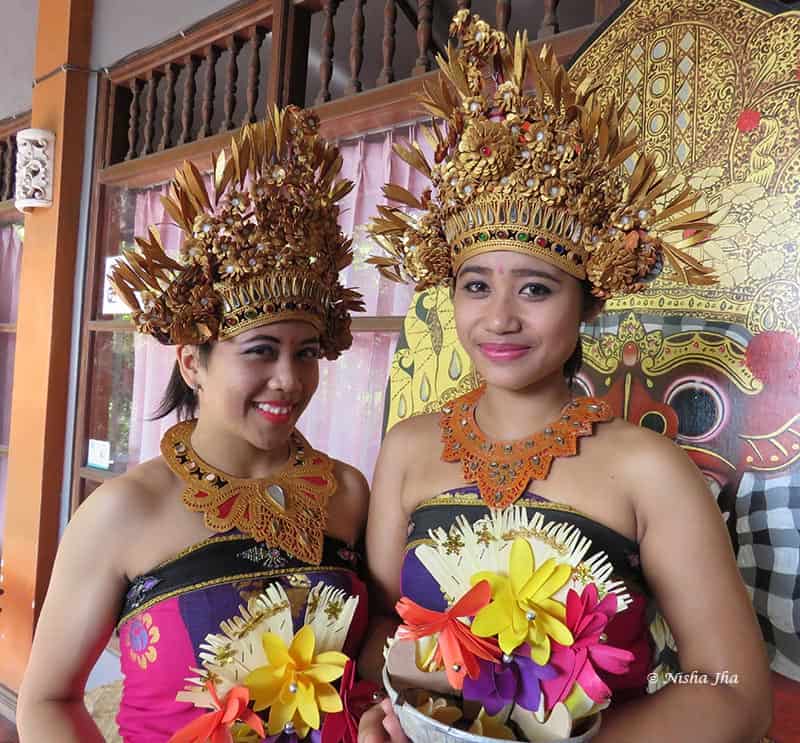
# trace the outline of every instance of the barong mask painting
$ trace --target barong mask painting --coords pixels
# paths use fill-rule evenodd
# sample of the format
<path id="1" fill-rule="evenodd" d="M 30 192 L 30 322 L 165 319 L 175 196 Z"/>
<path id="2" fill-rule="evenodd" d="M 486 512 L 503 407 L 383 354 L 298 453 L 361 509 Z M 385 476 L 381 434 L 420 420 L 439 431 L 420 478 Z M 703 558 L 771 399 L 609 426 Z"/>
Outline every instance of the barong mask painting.
<path id="1" fill-rule="evenodd" d="M 620 417 L 670 436 L 683 446 L 703 472 L 729 528 L 741 574 L 749 590 L 771 658 L 777 707 L 800 691 L 800 577 L 800 174 L 800 11 L 778 12 L 780 5 L 737 0 L 636 0 L 625 4 L 587 43 L 569 68 L 578 80 L 591 72 L 605 101 L 623 102 L 620 131 L 633 127 L 660 170 L 672 172 L 703 195 L 690 211 L 708 212 L 717 229 L 690 249 L 691 256 L 714 269 L 719 283 L 697 286 L 674 282 L 668 269 L 646 291 L 608 300 L 603 315 L 582 329 L 583 367 L 573 382 L 577 394 L 603 397 Z M 386 428 L 415 413 L 430 412 L 476 386 L 478 379 L 457 339 L 449 292 L 440 286 L 415 295 L 395 354 L 386 399 Z M 778 712 L 774 725 L 775 733 L 796 723 Z M 655 649 L 670 642 L 661 630 L 653 629 Z M 633 155 L 620 166 L 630 175 L 637 160 Z"/>

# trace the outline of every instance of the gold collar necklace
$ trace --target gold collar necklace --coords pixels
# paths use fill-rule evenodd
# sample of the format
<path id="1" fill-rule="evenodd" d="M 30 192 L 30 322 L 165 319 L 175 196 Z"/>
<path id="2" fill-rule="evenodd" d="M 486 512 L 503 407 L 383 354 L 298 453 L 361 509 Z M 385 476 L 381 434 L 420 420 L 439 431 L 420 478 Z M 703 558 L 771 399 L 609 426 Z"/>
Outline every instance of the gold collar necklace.
<path id="1" fill-rule="evenodd" d="M 248 479 L 233 477 L 213 467 L 198 456 L 190 443 L 197 420 L 190 420 L 176 424 L 165 433 L 161 443 L 161 452 L 169 466 L 187 484 L 181 498 L 189 510 L 203 512 L 206 528 L 222 533 L 235 528 L 257 540 L 282 549 L 302 561 L 318 565 L 321 561 L 325 528 L 327 523 L 327 502 L 338 486 L 333 471 L 333 461 L 327 456 L 308 447 L 294 431 L 290 437 L 290 454 L 287 464 L 268 478 Z"/>
<path id="2" fill-rule="evenodd" d="M 554 458 L 577 455 L 577 438 L 592 435 L 594 423 L 609 421 L 614 417 L 610 407 L 605 401 L 589 397 L 579 398 L 566 404 L 559 419 L 546 426 L 543 431 L 516 441 L 490 441 L 477 426 L 475 415 L 478 402 L 485 392 L 484 385 L 443 406 L 440 421 L 444 446 L 442 460 L 449 462 L 461 461 L 464 481 L 477 484 L 481 497 L 488 507 L 495 509 L 503 508 L 513 503 L 526 489 L 531 480 L 543 480 L 547 478 Z"/>

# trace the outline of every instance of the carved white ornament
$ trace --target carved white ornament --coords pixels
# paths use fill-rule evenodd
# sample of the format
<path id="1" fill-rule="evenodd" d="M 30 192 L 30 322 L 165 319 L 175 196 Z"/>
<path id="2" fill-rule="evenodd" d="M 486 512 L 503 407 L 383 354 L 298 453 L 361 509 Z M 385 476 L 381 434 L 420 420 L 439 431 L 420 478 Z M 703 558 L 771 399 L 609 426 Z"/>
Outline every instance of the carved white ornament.
<path id="1" fill-rule="evenodd" d="M 17 144 L 15 197 L 15 207 L 22 212 L 37 207 L 47 207 L 52 206 L 53 168 L 55 133 L 40 129 L 23 129 L 16 134 Z"/>

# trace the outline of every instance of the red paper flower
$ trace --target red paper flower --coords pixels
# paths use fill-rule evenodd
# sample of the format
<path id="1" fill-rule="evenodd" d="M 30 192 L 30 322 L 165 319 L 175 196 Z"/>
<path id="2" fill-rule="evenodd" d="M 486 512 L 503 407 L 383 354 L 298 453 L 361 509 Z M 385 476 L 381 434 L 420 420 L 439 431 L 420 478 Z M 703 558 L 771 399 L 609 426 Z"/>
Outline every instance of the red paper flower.
<path id="1" fill-rule="evenodd" d="M 361 715 L 376 701 L 374 695 L 380 690 L 376 684 L 368 681 L 355 682 L 355 663 L 349 659 L 345 666 L 340 685 L 339 693 L 342 701 L 342 711 L 326 713 L 321 731 L 321 743 L 357 743 L 358 737 L 358 726 Z"/>
<path id="2" fill-rule="evenodd" d="M 405 623 L 398 628 L 398 638 L 415 640 L 439 633 L 434 659 L 444 665 L 448 680 L 453 688 L 461 690 L 465 674 L 476 679 L 480 672 L 478 658 L 490 661 L 497 661 L 502 654 L 496 643 L 473 635 L 469 627 L 460 618 L 471 618 L 491 600 L 491 589 L 488 581 L 480 581 L 446 612 L 433 611 L 420 606 L 406 597 L 401 598 L 396 605 L 397 611 Z"/>
<path id="3" fill-rule="evenodd" d="M 761 118 L 761 114 L 759 111 L 751 109 L 746 109 L 741 112 L 737 123 L 737 127 L 741 133 L 746 133 L 752 131 L 758 128 Z"/>
<path id="4" fill-rule="evenodd" d="M 246 724 L 263 737 L 264 731 L 262 720 L 247 706 L 250 700 L 248 688 L 242 686 L 232 687 L 221 704 L 212 681 L 207 681 L 206 685 L 216 706 L 216 710 L 200 716 L 182 728 L 170 738 L 169 743 L 225 743 L 234 743 L 230 728 L 237 720 Z"/>

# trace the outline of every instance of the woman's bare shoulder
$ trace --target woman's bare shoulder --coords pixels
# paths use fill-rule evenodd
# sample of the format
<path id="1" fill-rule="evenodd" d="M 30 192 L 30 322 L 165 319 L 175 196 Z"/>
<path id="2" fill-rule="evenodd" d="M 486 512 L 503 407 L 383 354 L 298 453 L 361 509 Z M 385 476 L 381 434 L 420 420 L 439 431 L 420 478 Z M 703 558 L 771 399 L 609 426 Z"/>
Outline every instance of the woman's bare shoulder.
<path id="1" fill-rule="evenodd" d="M 612 463 L 619 474 L 627 483 L 629 492 L 637 496 L 637 500 L 656 498 L 666 489 L 672 492 L 680 491 L 683 495 L 692 498 L 698 493 L 705 495 L 705 482 L 702 474 L 684 449 L 670 438 L 662 434 L 620 419 L 616 419 L 600 427 L 597 453 L 606 462 Z"/>
<path id="2" fill-rule="evenodd" d="M 104 525 L 115 523 L 122 529 L 143 527 L 144 522 L 159 518 L 163 513 L 165 508 L 173 498 L 175 489 L 179 486 L 177 478 L 160 456 L 135 466 L 126 472 L 106 481 L 91 494 L 76 512 L 76 517 L 80 515 L 85 520 L 99 521 Z"/>
<path id="3" fill-rule="evenodd" d="M 366 521 L 370 494 L 368 482 L 361 471 L 348 463 L 334 459 L 334 474 L 336 478 L 338 487 L 333 499 L 334 508 L 339 521 L 347 524 L 351 533 L 346 541 L 355 542 L 362 535 Z"/>
<path id="4" fill-rule="evenodd" d="M 437 446 L 441 443 L 440 413 L 430 413 L 416 415 L 398 422 L 388 431 L 384 440 L 384 446 L 390 446 L 395 450 L 408 452 L 409 456 L 414 456 L 421 452 L 429 451 L 431 446 Z"/>

